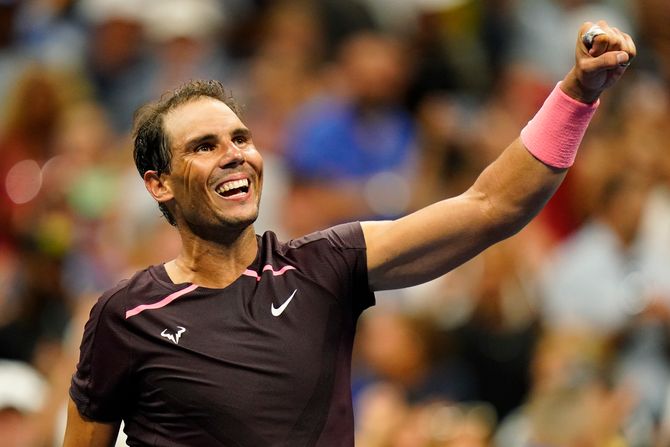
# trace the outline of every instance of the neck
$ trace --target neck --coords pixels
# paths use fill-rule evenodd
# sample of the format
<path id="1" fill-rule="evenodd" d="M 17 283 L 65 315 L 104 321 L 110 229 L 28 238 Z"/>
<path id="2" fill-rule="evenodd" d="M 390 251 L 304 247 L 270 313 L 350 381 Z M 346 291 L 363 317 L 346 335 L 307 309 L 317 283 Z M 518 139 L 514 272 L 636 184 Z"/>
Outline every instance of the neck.
<path id="1" fill-rule="evenodd" d="M 182 250 L 177 258 L 165 264 L 166 270 L 173 283 L 191 283 L 210 288 L 223 288 L 235 281 L 254 260 L 258 250 L 255 233 L 253 226 L 249 225 L 235 238 L 224 241 L 215 241 L 199 238 L 191 234 L 186 238 L 182 233 Z"/>

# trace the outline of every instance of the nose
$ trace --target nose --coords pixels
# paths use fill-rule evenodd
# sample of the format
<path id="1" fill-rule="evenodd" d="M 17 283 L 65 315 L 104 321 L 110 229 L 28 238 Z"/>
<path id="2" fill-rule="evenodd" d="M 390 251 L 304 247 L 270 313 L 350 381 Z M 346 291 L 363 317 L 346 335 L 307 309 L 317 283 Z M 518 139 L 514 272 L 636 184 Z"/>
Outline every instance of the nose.
<path id="1" fill-rule="evenodd" d="M 238 166 L 243 164 L 246 160 L 245 156 L 244 151 L 233 143 L 230 143 L 223 152 L 220 158 L 219 163 L 220 167 L 224 169 L 229 168 L 234 168 Z"/>

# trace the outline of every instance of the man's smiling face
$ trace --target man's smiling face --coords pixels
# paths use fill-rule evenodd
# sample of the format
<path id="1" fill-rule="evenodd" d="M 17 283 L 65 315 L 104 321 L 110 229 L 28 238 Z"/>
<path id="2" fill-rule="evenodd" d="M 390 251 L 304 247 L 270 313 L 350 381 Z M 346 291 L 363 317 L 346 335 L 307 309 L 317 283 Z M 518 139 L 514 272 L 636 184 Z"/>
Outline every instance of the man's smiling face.
<path id="1" fill-rule="evenodd" d="M 168 204 L 180 227 L 186 225 L 193 231 L 241 230 L 254 222 L 258 215 L 262 184 L 263 160 L 252 141 L 250 132 L 235 113 L 225 103 L 210 97 L 200 97 L 178 106 L 164 116 L 163 126 L 172 155 L 170 174 L 160 175 L 170 192 Z"/>

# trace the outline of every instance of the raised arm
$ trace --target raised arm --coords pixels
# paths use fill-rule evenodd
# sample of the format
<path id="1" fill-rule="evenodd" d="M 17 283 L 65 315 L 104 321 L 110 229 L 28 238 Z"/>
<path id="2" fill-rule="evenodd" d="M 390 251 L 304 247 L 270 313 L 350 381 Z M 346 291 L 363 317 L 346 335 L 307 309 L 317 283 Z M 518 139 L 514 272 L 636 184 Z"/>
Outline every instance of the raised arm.
<path id="1" fill-rule="evenodd" d="M 68 413 L 66 430 L 63 445 L 63 447 L 109 447 L 114 445 L 117 438 L 120 423 L 103 423 L 87 420 L 80 414 L 74 402 L 71 399 L 68 404 Z"/>
<path id="2" fill-rule="evenodd" d="M 505 149 L 501 155 L 483 171 L 472 186 L 462 195 L 435 203 L 414 213 L 394 221 L 363 222 L 362 227 L 366 241 L 370 288 L 379 290 L 412 286 L 440 276 L 471 258 L 489 246 L 516 233 L 537 214 L 559 186 L 574 156 L 590 116 L 595 109 L 600 94 L 620 78 L 636 51 L 631 37 L 601 20 L 594 30 L 593 23 L 587 22 L 580 28 L 576 48 L 576 63 L 542 108 L 517 139 Z"/>

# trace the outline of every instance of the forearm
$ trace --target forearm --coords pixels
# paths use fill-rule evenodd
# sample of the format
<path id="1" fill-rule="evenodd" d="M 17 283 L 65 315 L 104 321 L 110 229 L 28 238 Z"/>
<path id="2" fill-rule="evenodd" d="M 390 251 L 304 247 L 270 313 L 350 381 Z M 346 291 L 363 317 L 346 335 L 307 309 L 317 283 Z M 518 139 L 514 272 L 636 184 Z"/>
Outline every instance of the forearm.
<path id="1" fill-rule="evenodd" d="M 484 196 L 491 204 L 492 211 L 491 228 L 495 235 L 505 237 L 515 233 L 537 214 L 554 192 L 564 177 L 566 169 L 573 165 L 579 147 L 589 124 L 598 107 L 600 91 L 587 90 L 582 86 L 573 69 L 551 93 L 539 111 L 520 133 L 520 137 L 508 147 L 498 159 L 485 170 L 473 186 L 475 192 Z"/>
<path id="2" fill-rule="evenodd" d="M 364 231 L 372 246 L 381 244 L 384 250 L 369 250 L 369 264 L 372 287 L 402 287 L 423 282 L 445 273 L 476 255 L 488 246 L 516 233 L 538 213 L 557 189 L 573 160 L 596 106 L 577 101 L 556 88 L 536 115 L 521 132 L 521 136 L 506 148 L 499 157 L 484 170 L 470 189 L 458 197 L 439 202 L 402 219 L 391 225 L 377 225 L 385 232 L 380 236 L 371 224 L 366 224 Z M 382 257 L 374 256 L 381 251 Z"/>
<path id="3" fill-rule="evenodd" d="M 567 169 L 552 167 L 540 161 L 530 153 L 519 138 L 504 150 L 502 154 L 482 172 L 467 194 L 479 197 L 486 202 L 484 206 L 486 219 L 482 222 L 482 230 L 489 236 L 487 242 L 493 243 L 510 236 L 522 229 L 542 208 L 551 197 L 564 179 Z"/>
<path id="4" fill-rule="evenodd" d="M 383 283 L 383 287 L 402 287 L 422 282 L 443 274 L 471 258 L 490 245 L 516 233 L 538 213 L 557 189 L 564 177 L 567 167 L 571 165 L 590 119 L 596 106 L 578 102 L 557 89 L 550 96 L 534 119 L 530 121 L 519 137 L 503 151 L 501 155 L 483 171 L 470 189 L 460 196 L 439 202 L 402 219 L 395 224 L 375 226 L 386 229 L 381 237 L 372 225 L 366 224 L 364 230 L 373 245 L 382 244 L 383 250 L 369 250 L 369 265 L 373 288 Z M 374 256 L 381 251 L 381 259 Z"/>

